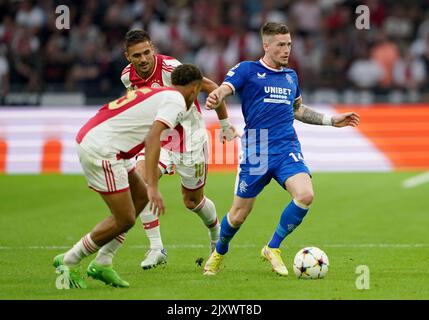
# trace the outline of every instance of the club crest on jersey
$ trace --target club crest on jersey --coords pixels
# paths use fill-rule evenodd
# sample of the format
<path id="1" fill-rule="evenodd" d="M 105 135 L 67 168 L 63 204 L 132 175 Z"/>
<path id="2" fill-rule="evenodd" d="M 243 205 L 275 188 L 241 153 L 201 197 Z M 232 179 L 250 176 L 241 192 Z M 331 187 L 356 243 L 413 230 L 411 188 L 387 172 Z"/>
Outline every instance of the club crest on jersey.
<path id="1" fill-rule="evenodd" d="M 257 75 L 258 79 L 265 79 L 266 77 L 266 73 L 259 73 L 258 71 Z"/>
<path id="2" fill-rule="evenodd" d="M 290 84 L 292 85 L 293 84 L 293 80 L 291 76 L 288 74 L 286 74 L 286 79 L 289 83 Z"/>
<path id="3" fill-rule="evenodd" d="M 156 88 L 162 87 L 161 86 L 158 82 L 154 82 L 151 84 L 151 87 Z"/>

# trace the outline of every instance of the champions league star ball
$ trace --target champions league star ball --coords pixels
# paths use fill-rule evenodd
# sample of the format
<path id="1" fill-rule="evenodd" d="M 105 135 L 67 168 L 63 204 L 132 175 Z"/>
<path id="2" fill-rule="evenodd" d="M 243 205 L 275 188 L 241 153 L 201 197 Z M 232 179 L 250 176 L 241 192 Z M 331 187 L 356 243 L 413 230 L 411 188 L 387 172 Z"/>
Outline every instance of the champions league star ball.
<path id="1" fill-rule="evenodd" d="M 325 277 L 328 271 L 329 261 L 327 255 L 320 249 L 316 247 L 306 247 L 302 249 L 295 255 L 293 267 L 295 273 L 298 278 L 303 279 L 320 279 Z"/>

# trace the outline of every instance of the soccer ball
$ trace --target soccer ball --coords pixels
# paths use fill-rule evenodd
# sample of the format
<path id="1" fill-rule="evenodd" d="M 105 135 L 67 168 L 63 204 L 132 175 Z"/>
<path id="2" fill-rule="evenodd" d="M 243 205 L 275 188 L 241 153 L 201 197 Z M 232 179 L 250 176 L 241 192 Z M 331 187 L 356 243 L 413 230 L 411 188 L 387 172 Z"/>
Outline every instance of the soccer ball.
<path id="1" fill-rule="evenodd" d="M 320 279 L 325 277 L 328 271 L 329 261 L 327 256 L 324 251 L 316 247 L 306 247 L 302 249 L 295 255 L 293 267 L 295 273 L 298 278 L 303 279 Z"/>

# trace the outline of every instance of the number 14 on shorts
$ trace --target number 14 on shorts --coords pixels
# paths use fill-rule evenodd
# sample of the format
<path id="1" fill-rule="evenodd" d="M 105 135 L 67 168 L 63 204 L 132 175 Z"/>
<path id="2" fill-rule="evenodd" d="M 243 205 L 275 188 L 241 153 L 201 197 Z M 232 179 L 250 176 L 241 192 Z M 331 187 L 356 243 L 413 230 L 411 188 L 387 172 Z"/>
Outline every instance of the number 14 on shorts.
<path id="1" fill-rule="evenodd" d="M 292 157 L 292 158 L 295 162 L 304 161 L 304 159 L 301 153 L 297 152 L 299 153 L 289 153 L 289 156 Z"/>

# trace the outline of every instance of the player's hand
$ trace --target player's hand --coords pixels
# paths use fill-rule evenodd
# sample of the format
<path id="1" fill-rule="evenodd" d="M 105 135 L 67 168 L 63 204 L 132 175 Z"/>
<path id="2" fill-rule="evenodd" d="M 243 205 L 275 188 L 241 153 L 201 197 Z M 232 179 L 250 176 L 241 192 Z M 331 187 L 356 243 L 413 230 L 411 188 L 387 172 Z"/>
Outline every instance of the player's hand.
<path id="1" fill-rule="evenodd" d="M 241 137 L 233 125 L 231 125 L 225 128 L 222 128 L 221 134 L 220 132 L 219 137 L 220 142 L 225 143 L 225 141 L 231 141 L 236 138 L 239 137 Z"/>
<path id="2" fill-rule="evenodd" d="M 147 186 L 147 193 L 150 206 L 149 208 L 152 213 L 157 216 L 164 214 L 165 210 L 162 197 L 157 187 L 149 186 Z"/>
<path id="3" fill-rule="evenodd" d="M 360 121 L 360 117 L 357 113 L 351 112 L 347 112 L 349 113 L 345 113 L 337 115 L 333 115 L 332 118 L 332 125 L 335 127 L 341 127 L 350 126 L 355 127 L 359 125 Z"/>
<path id="4" fill-rule="evenodd" d="M 205 108 L 208 110 L 216 109 L 220 104 L 221 101 L 219 92 L 217 91 L 219 90 L 213 90 L 208 96 L 206 100 Z"/>

